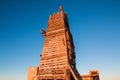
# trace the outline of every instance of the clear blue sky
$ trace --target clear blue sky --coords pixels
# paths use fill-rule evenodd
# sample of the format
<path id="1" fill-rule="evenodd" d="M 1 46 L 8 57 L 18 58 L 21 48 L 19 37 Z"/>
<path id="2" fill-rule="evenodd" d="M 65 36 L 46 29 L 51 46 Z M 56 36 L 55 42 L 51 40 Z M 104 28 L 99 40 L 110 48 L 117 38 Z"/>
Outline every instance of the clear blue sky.
<path id="1" fill-rule="evenodd" d="M 29 66 L 39 66 L 40 61 L 40 57 L 38 56 L 41 54 L 43 46 L 44 39 L 41 34 L 39 30 L 43 28 L 46 29 L 48 21 L 49 15 L 59 10 L 59 6 L 62 5 L 64 9 L 64 10 L 68 15 L 71 32 L 73 35 L 76 53 L 77 67 L 81 75 L 82 74 L 87 74 L 89 70 L 94 70 L 98 69 L 99 71 L 101 80 L 120 80 L 120 1 L 118 0 L 0 0 L 0 80 L 27 80 L 27 71 Z"/>

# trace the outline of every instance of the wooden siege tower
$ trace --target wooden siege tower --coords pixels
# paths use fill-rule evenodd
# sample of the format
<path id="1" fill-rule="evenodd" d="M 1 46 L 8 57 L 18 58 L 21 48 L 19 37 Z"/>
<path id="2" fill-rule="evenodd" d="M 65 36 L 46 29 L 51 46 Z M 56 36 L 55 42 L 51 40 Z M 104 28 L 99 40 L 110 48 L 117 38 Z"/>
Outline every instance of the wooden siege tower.
<path id="1" fill-rule="evenodd" d="M 28 80 L 82 80 L 79 73 L 76 68 L 76 62 L 75 57 L 76 59 L 75 53 L 73 40 L 72 35 L 70 31 L 68 20 L 67 16 L 62 7 L 60 5 L 59 12 L 55 13 L 49 17 L 48 26 L 46 31 L 43 30 L 41 31 L 45 39 L 44 44 L 43 50 L 41 55 L 40 66 L 38 67 L 33 67 L 29 68 L 28 75 Z"/>

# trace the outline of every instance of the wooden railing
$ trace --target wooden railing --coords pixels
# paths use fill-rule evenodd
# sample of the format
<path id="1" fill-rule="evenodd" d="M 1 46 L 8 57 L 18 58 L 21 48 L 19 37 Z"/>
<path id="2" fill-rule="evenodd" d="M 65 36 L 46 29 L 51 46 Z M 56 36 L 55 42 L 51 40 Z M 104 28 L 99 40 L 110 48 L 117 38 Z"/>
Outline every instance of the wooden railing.
<path id="1" fill-rule="evenodd" d="M 72 74 L 75 80 L 82 80 L 77 70 L 75 69 L 77 68 L 72 67 L 69 63 L 69 67 Z"/>

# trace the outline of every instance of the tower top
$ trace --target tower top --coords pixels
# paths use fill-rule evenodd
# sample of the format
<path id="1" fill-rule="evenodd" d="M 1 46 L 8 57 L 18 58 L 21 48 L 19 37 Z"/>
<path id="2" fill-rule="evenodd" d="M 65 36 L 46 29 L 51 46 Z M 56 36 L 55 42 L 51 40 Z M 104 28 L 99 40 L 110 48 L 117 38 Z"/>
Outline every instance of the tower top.
<path id="1" fill-rule="evenodd" d="M 49 19 L 48 24 L 47 32 L 52 31 L 56 29 L 64 28 L 65 27 L 69 27 L 68 24 L 67 18 L 67 14 L 64 13 L 63 8 L 61 5 L 59 8 L 59 12 L 55 13 L 51 15 L 50 15 Z M 44 32 L 43 30 L 42 32 Z"/>
<path id="2" fill-rule="evenodd" d="M 63 11 L 63 7 L 61 5 L 59 8 L 59 11 Z"/>

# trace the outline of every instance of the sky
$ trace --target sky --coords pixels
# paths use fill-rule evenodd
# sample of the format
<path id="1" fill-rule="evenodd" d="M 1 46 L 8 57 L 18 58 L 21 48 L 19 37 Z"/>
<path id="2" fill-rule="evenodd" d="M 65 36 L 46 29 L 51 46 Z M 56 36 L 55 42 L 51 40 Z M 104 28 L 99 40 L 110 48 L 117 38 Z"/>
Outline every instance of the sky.
<path id="1" fill-rule="evenodd" d="M 59 6 L 62 5 L 64 9 L 68 16 L 70 28 L 71 33 L 72 33 L 75 46 L 76 58 L 77 68 L 81 75 L 90 73 L 89 72 L 89 70 L 97 70 L 99 71 L 100 79 L 103 80 L 120 80 L 120 1 L 118 0 L 0 0 L 0 80 L 27 80 L 28 67 L 33 66 L 39 66 L 40 62 L 40 55 L 42 51 L 43 47 L 44 39 L 40 32 L 41 28 L 46 29 L 48 24 L 49 15 L 59 11 Z"/>

